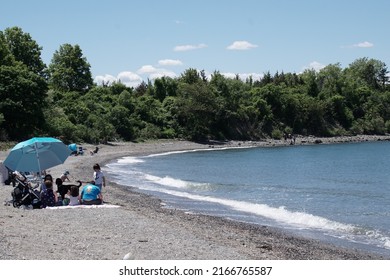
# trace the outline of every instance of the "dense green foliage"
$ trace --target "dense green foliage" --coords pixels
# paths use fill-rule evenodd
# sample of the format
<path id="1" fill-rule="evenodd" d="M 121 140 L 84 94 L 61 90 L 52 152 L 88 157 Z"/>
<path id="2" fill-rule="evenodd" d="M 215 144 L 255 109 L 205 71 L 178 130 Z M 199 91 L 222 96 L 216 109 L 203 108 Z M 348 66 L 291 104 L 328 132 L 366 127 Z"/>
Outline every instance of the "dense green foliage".
<path id="1" fill-rule="evenodd" d="M 63 44 L 54 54 L 50 65 L 46 68 L 40 57 L 40 48 L 30 36 L 14 26 L 0 33 L 0 139 L 5 140 L 21 140 L 34 135 L 48 135 L 61 138 L 69 142 L 83 141 L 95 143 L 118 139 L 129 141 L 156 138 L 182 138 L 194 140 L 223 139 L 250 140 L 270 137 L 281 138 L 284 133 L 324 136 L 363 134 L 384 134 L 390 132 L 390 92 L 388 71 L 385 63 L 375 59 L 359 58 L 344 69 L 338 64 L 329 65 L 319 71 L 307 70 L 302 73 L 265 73 L 260 82 L 249 79 L 242 81 L 238 76 L 234 79 L 228 78 L 216 71 L 208 79 L 203 71 L 188 69 L 177 78 L 161 77 L 152 82 L 142 83 L 137 88 L 130 88 L 119 82 L 99 86 L 93 84 L 89 64 L 78 45 Z"/>
<path id="2" fill-rule="evenodd" d="M 52 88 L 62 91 L 77 91 L 82 92 L 91 88 L 93 84 L 92 76 L 90 70 L 90 66 L 82 54 L 81 48 L 77 45 L 73 46 L 69 44 L 60 45 L 60 49 L 53 54 L 52 63 L 48 66 L 49 78 L 49 83 Z"/>
<path id="3" fill-rule="evenodd" d="M 47 86 L 44 72 L 45 66 L 40 57 L 41 48 L 36 43 L 29 35 L 24 33 L 20 28 L 15 27 L 7 29 L 3 32 L 0 32 L 0 137 L 1 140 L 14 139 L 21 139 L 33 134 L 44 127 L 44 116 L 43 109 L 45 105 Z"/>

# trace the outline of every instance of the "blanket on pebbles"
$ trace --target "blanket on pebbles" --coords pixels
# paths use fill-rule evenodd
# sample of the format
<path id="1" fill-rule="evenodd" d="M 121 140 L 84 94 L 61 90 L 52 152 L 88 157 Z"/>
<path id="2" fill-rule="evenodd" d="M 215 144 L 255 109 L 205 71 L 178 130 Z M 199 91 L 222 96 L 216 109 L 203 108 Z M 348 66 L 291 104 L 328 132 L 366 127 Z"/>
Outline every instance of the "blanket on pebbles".
<path id="1" fill-rule="evenodd" d="M 109 204 L 103 204 L 99 205 L 84 205 L 66 206 L 61 206 L 47 207 L 41 210 L 45 210 L 45 209 L 49 210 L 66 209 L 83 208 L 118 208 L 121 206 Z"/>

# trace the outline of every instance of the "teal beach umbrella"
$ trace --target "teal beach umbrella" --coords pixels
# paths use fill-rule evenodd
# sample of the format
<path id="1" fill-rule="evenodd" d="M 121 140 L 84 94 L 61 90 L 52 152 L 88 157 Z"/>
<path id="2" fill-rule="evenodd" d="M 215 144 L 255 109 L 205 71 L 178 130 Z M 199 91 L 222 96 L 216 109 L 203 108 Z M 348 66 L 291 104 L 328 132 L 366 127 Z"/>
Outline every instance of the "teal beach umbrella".
<path id="1" fill-rule="evenodd" d="M 69 148 L 61 141 L 55 138 L 49 137 L 35 137 L 19 143 L 13 147 L 3 164 L 11 170 L 25 172 L 40 172 L 47 169 L 64 163 L 71 152 Z"/>

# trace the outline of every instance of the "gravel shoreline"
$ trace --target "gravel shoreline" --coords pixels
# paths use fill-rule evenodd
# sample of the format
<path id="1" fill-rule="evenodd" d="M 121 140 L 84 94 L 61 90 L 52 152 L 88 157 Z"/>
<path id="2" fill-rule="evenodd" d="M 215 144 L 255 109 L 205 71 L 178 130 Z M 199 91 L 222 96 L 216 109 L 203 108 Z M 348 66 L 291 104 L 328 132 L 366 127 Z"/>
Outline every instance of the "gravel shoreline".
<path id="1" fill-rule="evenodd" d="M 383 259 L 382 256 L 351 249 L 347 249 L 296 236 L 268 227 L 241 223 L 210 216 L 188 214 L 178 210 L 164 208 L 159 199 L 138 192 L 134 189 L 111 183 L 107 177 L 108 182 L 103 194 L 107 204 L 119 205 L 119 208 L 88 208 L 28 210 L 18 209 L 3 203 L 10 200 L 12 187 L 0 184 L 0 260 L 108 260 L 122 259 L 126 254 L 130 259 L 147 260 L 166 260 L 175 259 L 202 260 L 235 259 L 240 260 L 253 259 L 276 260 L 326 260 Z M 98 162 L 101 166 L 123 156 L 132 156 L 182 150 L 204 149 L 212 147 L 263 146 L 289 145 L 289 141 L 268 140 L 259 142 L 218 142 L 203 144 L 174 140 L 160 140 L 144 143 L 112 143 L 108 145 L 99 145 L 100 151 L 92 157 L 89 153 L 95 146 L 83 145 L 87 150 L 84 156 L 70 156 L 64 164 L 49 170 L 55 179 L 65 170 L 70 171 L 71 180 L 91 181 L 93 164 Z M 357 136 L 334 138 L 297 138 L 295 145 L 319 143 L 326 144 L 335 143 L 390 140 L 390 136 Z M 0 151 L 0 162 L 5 159 L 9 151 Z"/>

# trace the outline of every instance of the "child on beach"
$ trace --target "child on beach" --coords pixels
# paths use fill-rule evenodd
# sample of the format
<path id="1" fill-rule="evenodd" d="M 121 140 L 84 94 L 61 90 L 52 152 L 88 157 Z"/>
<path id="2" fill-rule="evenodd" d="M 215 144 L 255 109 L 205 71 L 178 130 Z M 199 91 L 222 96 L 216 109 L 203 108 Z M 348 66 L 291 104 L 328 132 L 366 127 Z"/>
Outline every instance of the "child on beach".
<path id="1" fill-rule="evenodd" d="M 61 177 L 62 182 L 63 182 L 67 181 L 65 180 L 70 181 L 69 177 L 67 176 L 70 174 L 69 171 L 65 171 L 61 176 L 60 179 Z"/>
<path id="2" fill-rule="evenodd" d="M 95 164 L 93 167 L 94 172 L 93 175 L 94 185 L 98 186 L 100 189 L 101 190 L 102 190 L 102 186 L 104 187 L 106 186 L 105 177 L 101 169 L 99 164 Z"/>
<path id="3" fill-rule="evenodd" d="M 71 206 L 80 205 L 80 203 L 79 188 L 76 186 L 71 186 L 70 191 L 68 193 L 67 197 L 69 200 L 69 204 L 67 205 Z"/>
<path id="4" fill-rule="evenodd" d="M 44 178 L 43 182 L 41 186 L 41 191 L 42 191 L 46 190 L 46 186 L 45 182 L 47 181 L 51 181 L 53 184 L 53 179 L 52 175 L 48 174 L 46 174 Z"/>
<path id="5" fill-rule="evenodd" d="M 42 205 L 40 206 L 43 208 L 49 207 L 56 206 L 58 201 L 57 193 L 53 191 L 53 182 L 49 180 L 47 180 L 44 182 L 45 188 L 46 189 L 41 191 L 40 197 Z"/>

